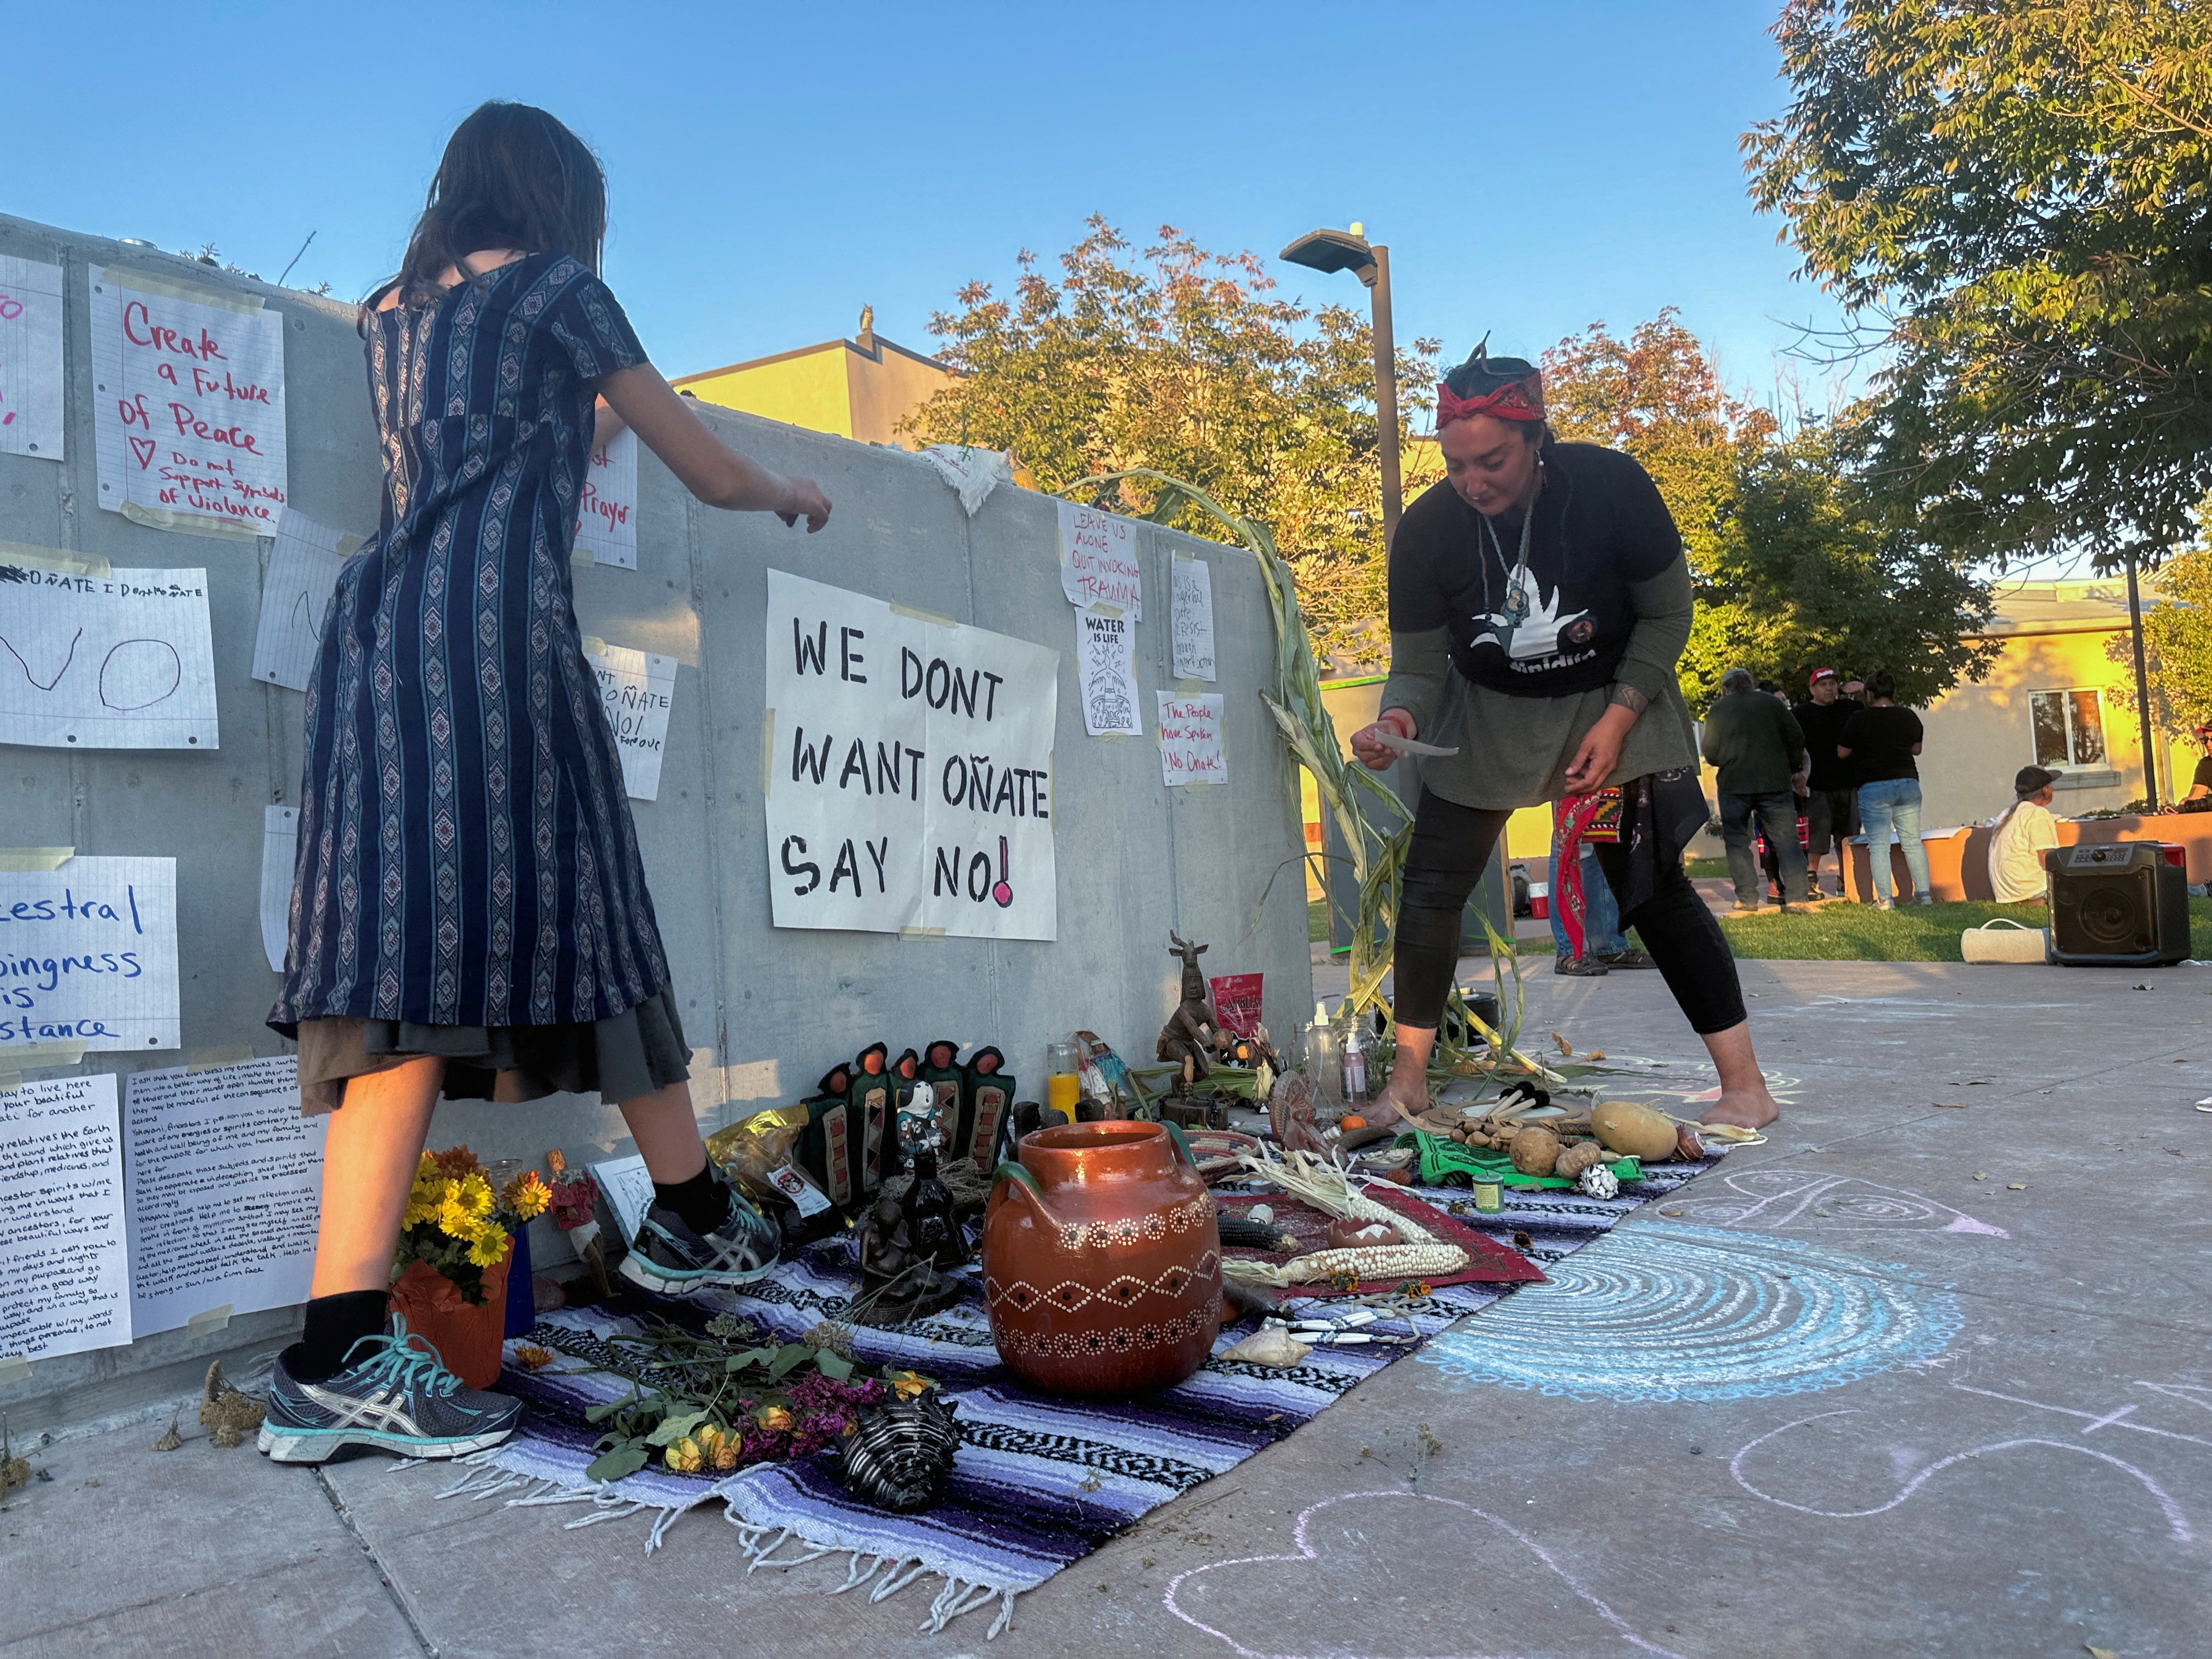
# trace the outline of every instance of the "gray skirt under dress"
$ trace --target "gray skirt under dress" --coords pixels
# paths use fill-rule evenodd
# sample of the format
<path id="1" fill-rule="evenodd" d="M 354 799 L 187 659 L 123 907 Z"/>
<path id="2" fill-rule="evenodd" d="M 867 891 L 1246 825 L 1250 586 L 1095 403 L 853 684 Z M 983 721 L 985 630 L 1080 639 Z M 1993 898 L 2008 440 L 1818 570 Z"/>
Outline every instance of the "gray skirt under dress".
<path id="1" fill-rule="evenodd" d="M 618 1015 L 594 1022 L 495 1027 L 424 1024 L 402 1021 L 337 1017 L 301 1019 L 298 1024 L 298 1073 L 302 1113 L 317 1115 L 341 1106 L 348 1079 L 380 1072 L 419 1057 L 438 1057 L 447 1062 L 441 1092 L 447 1099 L 522 1103 L 558 1092 L 597 1093 L 610 1104 L 637 1099 L 688 1079 L 689 1052 L 672 992 L 666 991 Z"/>

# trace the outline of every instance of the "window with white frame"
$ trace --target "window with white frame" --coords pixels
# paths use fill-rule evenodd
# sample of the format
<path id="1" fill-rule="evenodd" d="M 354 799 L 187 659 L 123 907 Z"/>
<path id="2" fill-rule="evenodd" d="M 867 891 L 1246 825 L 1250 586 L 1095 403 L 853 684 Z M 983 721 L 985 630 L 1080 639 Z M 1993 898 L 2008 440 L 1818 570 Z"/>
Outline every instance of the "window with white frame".
<path id="1" fill-rule="evenodd" d="M 2033 691 L 2029 697 L 2036 764 L 2044 766 L 2102 767 L 2107 763 L 2100 692 L 2092 688 Z"/>

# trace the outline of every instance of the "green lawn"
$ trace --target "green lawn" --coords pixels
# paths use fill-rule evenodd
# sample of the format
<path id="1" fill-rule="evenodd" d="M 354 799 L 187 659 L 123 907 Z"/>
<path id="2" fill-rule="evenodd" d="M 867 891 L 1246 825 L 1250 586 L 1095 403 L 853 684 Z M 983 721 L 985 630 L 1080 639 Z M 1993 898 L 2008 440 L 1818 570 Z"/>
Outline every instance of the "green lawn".
<path id="1" fill-rule="evenodd" d="M 1784 915 L 1777 912 L 1720 919 L 1734 955 L 1742 959 L 1960 962 L 1960 933 L 1996 917 L 2008 917 L 2032 927 L 2048 926 L 2045 907 L 1969 902 L 1901 907 L 1886 913 L 1866 905 L 1836 903 L 1814 911 Z M 2192 957 L 2212 957 L 2212 899 L 2191 899 Z"/>

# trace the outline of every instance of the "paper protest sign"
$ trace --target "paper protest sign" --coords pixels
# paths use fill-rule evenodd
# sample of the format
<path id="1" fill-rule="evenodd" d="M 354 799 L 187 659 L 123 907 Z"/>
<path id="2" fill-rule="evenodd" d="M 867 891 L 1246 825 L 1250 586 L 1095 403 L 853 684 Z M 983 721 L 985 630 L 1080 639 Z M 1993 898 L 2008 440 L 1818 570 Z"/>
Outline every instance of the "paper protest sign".
<path id="1" fill-rule="evenodd" d="M 112 1073 L 31 1081 L 0 1094 L 0 1358 L 21 1356 L 34 1359 L 126 1344 L 132 1336 L 121 1144 L 118 1131 L 116 1080 Z"/>
<path id="2" fill-rule="evenodd" d="M 1050 787 L 1059 656 L 1052 650 L 1004 635 L 943 622 L 871 597 L 771 570 L 769 574 L 766 843 L 775 926 L 885 932 L 921 929 L 970 937 L 1052 939 L 1056 927 L 1056 881 Z"/>
<path id="3" fill-rule="evenodd" d="M 277 519 L 272 550 L 263 585 L 252 673 L 253 678 L 304 692 L 315 665 L 322 629 L 344 559 L 360 545 L 361 538 L 346 536 L 286 507 Z"/>
<path id="4" fill-rule="evenodd" d="M 1214 625 L 1209 564 L 1203 560 L 1178 556 L 1173 560 L 1170 623 L 1173 672 L 1177 678 L 1212 681 L 1216 678 Z"/>
<path id="5" fill-rule="evenodd" d="M 1133 657 L 1133 624 L 1131 618 L 1075 611 L 1079 694 L 1088 734 L 1142 736 Z"/>
<path id="6" fill-rule="evenodd" d="M 264 806 L 264 827 L 258 897 L 258 917 L 264 954 L 271 971 L 283 972 L 289 938 L 289 908 L 296 864 L 298 808 L 271 805 Z"/>
<path id="7" fill-rule="evenodd" d="M 1135 521 L 1061 500 L 1057 504 L 1061 575 L 1064 592 L 1073 604 L 1085 610 L 1101 605 L 1115 607 L 1131 620 L 1141 620 L 1141 574 Z"/>
<path id="8" fill-rule="evenodd" d="M 612 645 L 586 646 L 586 659 L 597 677 L 605 714 L 617 741 L 626 794 L 633 799 L 655 800 L 677 675 L 676 659 Z"/>
<path id="9" fill-rule="evenodd" d="M 200 568 L 116 568 L 101 576 L 9 563 L 0 554 L 0 743 L 91 749 L 217 748 L 218 730 L 205 571 Z"/>
<path id="10" fill-rule="evenodd" d="M 134 271 L 90 266 L 94 409 L 100 506 L 157 526 L 204 533 L 272 534 L 288 493 L 283 314 L 263 307 L 258 299 Z"/>
<path id="11" fill-rule="evenodd" d="M 90 1050 L 174 1049 L 180 1042 L 173 859 L 77 856 L 49 871 L 0 871 L 0 1069 L 6 1068 L 10 1048 L 81 1040 Z"/>
<path id="12" fill-rule="evenodd" d="M 581 493 L 576 549 L 589 551 L 594 562 L 635 570 L 637 562 L 638 441 L 635 433 L 626 428 L 605 447 L 593 450 Z"/>
<path id="13" fill-rule="evenodd" d="M 0 255 L 0 453 L 64 460 L 65 421 L 62 271 L 57 265 Z"/>
<path id="14" fill-rule="evenodd" d="M 295 1055 L 191 1072 L 182 1067 L 137 1073 L 129 1080 L 123 1127 L 130 1170 L 129 1231 L 133 1334 L 141 1336 L 179 1327 L 211 1308 L 228 1304 L 234 1316 L 307 1301 L 313 1268 L 326 1115 L 301 1116 Z"/>
<path id="15" fill-rule="evenodd" d="M 1164 691 L 1158 694 L 1158 714 L 1164 781 L 1170 786 L 1226 781 L 1227 770 L 1221 726 L 1224 698 L 1216 693 L 1186 697 Z"/>

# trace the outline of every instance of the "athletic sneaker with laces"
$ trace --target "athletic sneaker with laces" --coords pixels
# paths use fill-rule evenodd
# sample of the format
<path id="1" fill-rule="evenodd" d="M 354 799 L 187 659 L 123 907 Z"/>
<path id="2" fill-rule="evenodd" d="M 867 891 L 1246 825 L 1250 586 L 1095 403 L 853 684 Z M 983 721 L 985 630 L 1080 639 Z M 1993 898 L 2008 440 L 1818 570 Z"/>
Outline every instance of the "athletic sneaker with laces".
<path id="1" fill-rule="evenodd" d="M 1560 976 L 1590 977 L 1606 976 L 1609 969 L 1602 960 L 1593 956 L 1576 957 L 1559 952 L 1555 957 L 1553 975 Z"/>
<path id="2" fill-rule="evenodd" d="M 523 1403 L 509 1396 L 467 1388 L 444 1366 L 434 1348 L 419 1335 L 410 1337 L 403 1316 L 394 1314 L 386 1333 L 362 1338 L 349 1351 L 345 1367 L 328 1378 L 311 1382 L 293 1377 L 281 1353 L 276 1360 L 258 1449 L 276 1462 L 320 1463 L 347 1445 L 368 1446 L 413 1459 L 451 1458 L 488 1449 L 508 1437 L 521 1416 Z"/>
<path id="3" fill-rule="evenodd" d="M 781 1239 L 781 1229 L 743 1194 L 725 1185 L 730 1207 L 726 1220 L 702 1235 L 669 1206 L 656 1200 L 649 1208 L 618 1271 L 635 1284 L 659 1294 L 679 1296 L 701 1288 L 736 1286 L 758 1280 L 775 1267 Z"/>

